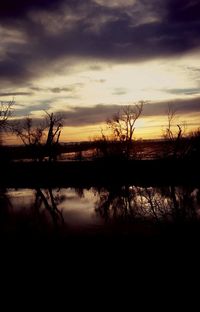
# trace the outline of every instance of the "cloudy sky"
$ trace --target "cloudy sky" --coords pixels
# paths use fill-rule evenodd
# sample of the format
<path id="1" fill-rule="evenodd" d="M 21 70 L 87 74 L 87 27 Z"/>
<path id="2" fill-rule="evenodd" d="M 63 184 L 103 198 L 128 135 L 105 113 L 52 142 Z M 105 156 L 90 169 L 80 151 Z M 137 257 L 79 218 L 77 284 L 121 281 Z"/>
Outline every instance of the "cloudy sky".
<path id="1" fill-rule="evenodd" d="M 188 129 L 199 127 L 200 104 L 200 0 L 56 0 L 0 0 L 0 101 L 15 100 L 14 115 L 16 119 L 25 116 L 40 117 L 44 115 L 44 110 L 52 112 L 62 112 L 65 126 L 62 137 L 62 141 L 81 140 L 91 138 L 100 133 L 100 129 L 104 121 L 118 111 L 121 106 L 134 103 L 140 100 L 148 101 L 144 108 L 143 115 L 138 124 L 136 133 L 137 137 L 157 137 L 161 135 L 162 129 L 166 122 L 167 103 L 173 103 L 180 121 L 187 122 Z"/>

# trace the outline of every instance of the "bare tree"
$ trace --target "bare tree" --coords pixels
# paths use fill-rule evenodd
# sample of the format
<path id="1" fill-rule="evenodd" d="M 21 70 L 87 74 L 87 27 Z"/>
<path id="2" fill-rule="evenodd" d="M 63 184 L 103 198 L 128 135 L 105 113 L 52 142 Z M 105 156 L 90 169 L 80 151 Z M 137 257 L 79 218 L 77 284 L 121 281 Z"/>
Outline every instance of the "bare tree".
<path id="1" fill-rule="evenodd" d="M 130 151 L 133 139 L 133 135 L 135 130 L 135 124 L 138 119 L 143 111 L 144 101 L 141 101 L 134 105 L 129 105 L 124 107 L 116 114 L 110 119 L 107 120 L 107 124 L 111 131 L 116 141 L 123 142 L 125 143 L 126 149 L 126 156 L 130 158 Z"/>
<path id="2" fill-rule="evenodd" d="M 48 114 L 50 113 L 46 112 L 47 116 L 46 119 L 41 121 L 38 126 L 34 125 L 34 121 L 32 118 L 28 117 L 19 122 L 13 123 L 12 128 L 13 133 L 17 135 L 21 140 L 25 146 L 32 147 L 32 152 L 34 151 L 33 156 L 34 160 L 36 158 L 43 159 L 45 155 L 48 156 L 49 160 L 50 161 L 56 157 L 56 148 L 58 145 L 62 127 L 61 121 L 61 117 L 54 115 L 54 113 Z"/>
<path id="3" fill-rule="evenodd" d="M 46 143 L 46 148 L 48 152 L 49 160 L 50 161 L 56 157 L 56 147 L 58 146 L 61 132 L 62 126 L 62 122 L 61 124 L 62 118 L 61 116 L 57 116 L 52 113 L 50 114 L 47 112 L 46 111 L 47 116 L 48 116 L 46 120 L 48 127 L 48 131 Z"/>
<path id="4" fill-rule="evenodd" d="M 9 116 L 10 118 L 11 113 L 11 109 L 14 103 L 14 101 L 0 101 L 0 129 L 4 128 L 6 126 Z"/>
<path id="5" fill-rule="evenodd" d="M 163 136 L 167 139 L 172 140 L 174 139 L 174 136 L 172 128 L 175 117 L 176 112 L 174 107 L 170 104 L 168 104 L 167 117 L 167 127 L 165 131 Z"/>
<path id="6" fill-rule="evenodd" d="M 21 121 L 13 123 L 12 128 L 13 132 L 19 137 L 25 146 L 34 146 L 39 145 L 42 143 L 42 139 L 44 135 L 44 131 L 46 127 L 45 125 L 34 126 L 32 118 L 28 117 Z"/>
<path id="7" fill-rule="evenodd" d="M 167 127 L 164 131 L 163 137 L 164 135 L 165 140 L 169 141 L 171 146 L 171 151 L 168 150 L 168 154 L 170 154 L 175 158 L 177 158 L 179 152 L 181 139 L 182 139 L 185 131 L 186 125 L 182 122 L 178 124 L 175 125 L 175 124 L 177 117 L 176 111 L 173 105 L 172 104 L 168 104 L 167 117 Z M 178 129 L 178 131 L 175 130 L 176 126 Z"/>
<path id="8" fill-rule="evenodd" d="M 0 146 L 2 142 L 2 135 L 3 131 L 7 130 L 8 124 L 8 120 L 11 115 L 12 105 L 13 107 L 14 101 L 0 101 Z"/>

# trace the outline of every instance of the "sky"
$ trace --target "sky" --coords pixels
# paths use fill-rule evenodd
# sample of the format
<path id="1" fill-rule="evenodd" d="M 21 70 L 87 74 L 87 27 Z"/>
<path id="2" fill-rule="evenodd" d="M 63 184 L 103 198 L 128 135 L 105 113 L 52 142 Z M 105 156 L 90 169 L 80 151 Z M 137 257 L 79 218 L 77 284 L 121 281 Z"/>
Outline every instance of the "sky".
<path id="1" fill-rule="evenodd" d="M 135 134 L 136 138 L 156 138 L 161 136 L 167 121 L 166 114 L 169 102 L 173 105 L 177 113 L 176 123 L 186 122 L 188 131 L 199 127 L 200 103 L 200 0 L 45 0 L 0 0 L 0 101 L 15 101 L 12 118 L 17 119 L 27 116 L 37 119 L 44 116 L 44 111 L 62 113 L 64 126 L 61 141 L 76 141 L 92 139 L 100 134 L 107 118 L 112 117 L 122 106 L 134 104 L 141 100 L 146 101 L 142 115 L 136 126 Z M 7 135 L 6 140 L 12 142 L 11 138 Z"/>

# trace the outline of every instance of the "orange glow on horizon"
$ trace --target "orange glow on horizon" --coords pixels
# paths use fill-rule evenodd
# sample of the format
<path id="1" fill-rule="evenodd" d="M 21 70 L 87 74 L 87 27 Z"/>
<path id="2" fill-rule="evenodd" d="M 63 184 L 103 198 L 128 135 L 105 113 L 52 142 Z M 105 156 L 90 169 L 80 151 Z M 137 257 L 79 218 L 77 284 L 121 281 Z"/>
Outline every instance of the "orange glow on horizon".
<path id="1" fill-rule="evenodd" d="M 88 141 L 103 137 L 102 136 L 101 131 L 107 136 L 111 135 L 105 123 L 101 124 L 97 124 L 85 126 L 77 127 L 70 127 L 64 126 L 62 129 L 60 140 L 61 143 L 74 142 Z M 162 138 L 164 129 L 166 129 L 167 124 L 167 120 L 166 116 L 154 116 L 150 117 L 142 117 L 138 120 L 136 124 L 136 128 L 134 134 L 134 139 L 157 139 Z M 199 115 L 194 116 L 184 115 L 180 116 L 182 117 L 177 117 L 177 120 L 175 122 L 174 131 L 177 132 L 176 125 L 178 123 L 182 124 L 184 121 L 186 124 L 186 134 L 188 134 L 192 131 L 195 131 L 199 126 Z M 19 145 L 23 142 L 13 134 L 6 133 L 2 135 L 2 140 L 3 144 L 8 145 Z"/>

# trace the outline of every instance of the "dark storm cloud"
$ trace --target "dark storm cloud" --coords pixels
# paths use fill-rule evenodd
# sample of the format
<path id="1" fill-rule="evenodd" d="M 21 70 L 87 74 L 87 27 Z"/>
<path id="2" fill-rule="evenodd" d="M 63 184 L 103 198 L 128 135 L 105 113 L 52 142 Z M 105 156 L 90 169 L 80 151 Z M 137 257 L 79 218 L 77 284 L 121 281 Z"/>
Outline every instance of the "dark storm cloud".
<path id="1" fill-rule="evenodd" d="M 54 67 L 62 61 L 61 71 L 64 64 L 70 66 L 72 56 L 75 61 L 86 59 L 99 59 L 114 62 L 136 62 L 161 57 L 173 57 L 189 52 L 195 48 L 200 48 L 200 0 L 165 0 L 161 1 L 153 0 L 138 0 L 131 6 L 108 7 L 106 1 L 99 5 L 93 0 L 61 0 L 57 1 L 37 0 L 32 1 L 18 0 L 14 1 L 4 0 L 0 2 L 0 25 L 5 29 L 19 31 L 24 41 L 18 42 L 12 38 L 7 42 L 2 44 L 3 52 L 0 63 L 0 80 L 6 82 L 23 83 L 32 78 L 57 70 L 60 66 Z"/>
<path id="2" fill-rule="evenodd" d="M 13 117 L 22 117 L 30 116 L 32 112 L 37 111 L 45 111 L 49 109 L 50 109 L 52 101 L 43 101 L 39 104 L 29 105 L 30 106 L 23 105 L 20 109 L 16 109 L 13 113 Z"/>
<path id="3" fill-rule="evenodd" d="M 54 93 L 60 93 L 64 91 L 65 92 L 70 92 L 74 90 L 70 88 L 62 88 L 56 87 L 54 88 L 50 88 L 50 91 Z"/>
<path id="4" fill-rule="evenodd" d="M 116 105 L 108 105 L 98 104 L 98 105 L 91 107 L 75 107 L 68 111 L 66 111 L 58 112 L 63 116 L 64 124 L 64 125 L 69 126 L 85 126 L 93 124 L 96 124 L 104 122 L 110 117 L 120 110 L 120 106 Z"/>
<path id="5" fill-rule="evenodd" d="M 38 92 L 50 92 L 55 93 L 70 92 L 74 91 L 75 87 L 73 86 L 71 87 L 65 87 L 59 88 L 61 87 L 48 88 L 34 87 L 30 87 L 30 89 Z"/>
<path id="6" fill-rule="evenodd" d="M 90 67 L 89 65 L 89 70 L 96 71 L 101 71 L 103 69 L 102 66 L 98 65 L 91 65 Z"/>
<path id="7" fill-rule="evenodd" d="M 64 125 L 73 127 L 84 126 L 106 122 L 107 119 L 111 117 L 122 109 L 122 106 L 118 105 L 108 105 L 101 104 L 91 107 L 75 107 L 68 111 L 60 111 L 59 114 L 63 116 Z M 171 104 L 175 110 L 178 115 L 187 114 L 191 114 L 200 113 L 200 96 L 199 98 L 174 100 L 175 101 L 165 101 L 157 103 L 146 103 L 143 108 L 142 117 L 150 117 L 167 115 L 168 105 Z"/>
<path id="8" fill-rule="evenodd" d="M 63 121 L 63 125 L 71 127 L 77 127 L 84 126 L 93 125 L 101 123 L 106 123 L 106 120 L 110 118 L 120 111 L 124 107 L 119 105 L 113 104 L 99 104 L 92 107 L 68 107 L 68 110 L 58 111 L 55 113 L 62 117 Z M 165 101 L 154 103 L 145 103 L 143 109 L 141 117 L 152 117 L 167 116 L 168 106 L 170 103 L 176 112 L 177 116 L 185 114 L 190 114 L 194 115 L 200 113 L 200 97 L 197 98 L 185 99 L 180 99 L 172 101 Z M 55 101 L 53 100 L 49 101 L 44 101 L 39 104 L 28 106 L 30 107 L 24 106 L 16 110 L 13 117 L 24 117 L 28 115 L 31 116 L 31 113 L 38 110 L 44 111 L 44 117 L 45 115 L 45 111 L 52 111 L 51 104 Z M 33 118 L 34 120 L 37 118 Z"/>
<path id="9" fill-rule="evenodd" d="M 31 78 L 32 76 L 28 68 L 28 65 L 26 61 L 22 59 L 20 55 L 16 55 L 15 54 L 16 58 L 14 58 L 11 56 L 7 56 L 2 60 L 0 60 L 0 80 L 4 81 L 3 82 L 3 83 L 11 80 L 12 82 L 18 84 L 16 83 L 24 82 L 27 78 Z"/>
<path id="10" fill-rule="evenodd" d="M 38 93 L 40 92 L 44 92 L 46 93 L 50 92 L 53 93 L 57 93 L 57 94 L 65 92 L 66 93 L 71 93 L 76 92 L 79 88 L 83 87 L 84 84 L 82 83 L 75 83 L 70 85 L 69 85 L 66 87 L 49 87 L 47 88 L 35 86 L 29 86 L 29 89 L 34 91 Z"/>
<path id="11" fill-rule="evenodd" d="M 11 19 L 9 18 L 16 19 L 23 18 L 30 10 L 35 9 L 41 10 L 56 9 L 59 4 L 63 2 L 62 0 L 34 0 L 14 0 L 16 1 L 10 0 L 1 0 L 0 5 L 0 18 L 3 19 Z"/>
<path id="12" fill-rule="evenodd" d="M 163 90 L 163 91 L 167 92 L 171 94 L 180 95 L 193 95 L 200 94 L 200 88 L 176 88 L 172 89 L 167 89 Z"/>
<path id="13" fill-rule="evenodd" d="M 115 88 L 113 93 L 111 94 L 116 95 L 123 95 L 127 94 L 127 90 L 124 88 Z"/>
<path id="14" fill-rule="evenodd" d="M 176 111 L 177 115 L 188 114 L 200 113 L 200 97 L 196 97 L 196 98 L 185 99 L 180 99 L 169 101 L 164 101 L 156 103 L 151 103 L 151 102 L 144 105 L 143 114 L 144 117 L 153 116 L 159 116 L 166 115 L 168 110 L 168 105 L 171 105 L 175 111 Z"/>
<path id="15" fill-rule="evenodd" d="M 4 92 L 1 93 L 0 91 L 0 96 L 4 97 L 7 96 L 5 97 L 10 96 L 21 96 L 28 95 L 32 95 L 35 93 L 29 92 L 8 92 L 2 93 Z"/>
<path id="16" fill-rule="evenodd" d="M 195 21 L 199 22 L 200 18 L 200 1 L 198 0 L 170 0 L 169 3 L 169 15 L 168 13 L 169 20 L 177 22 L 184 22 L 182 23 L 189 22 L 195 22 Z"/>

